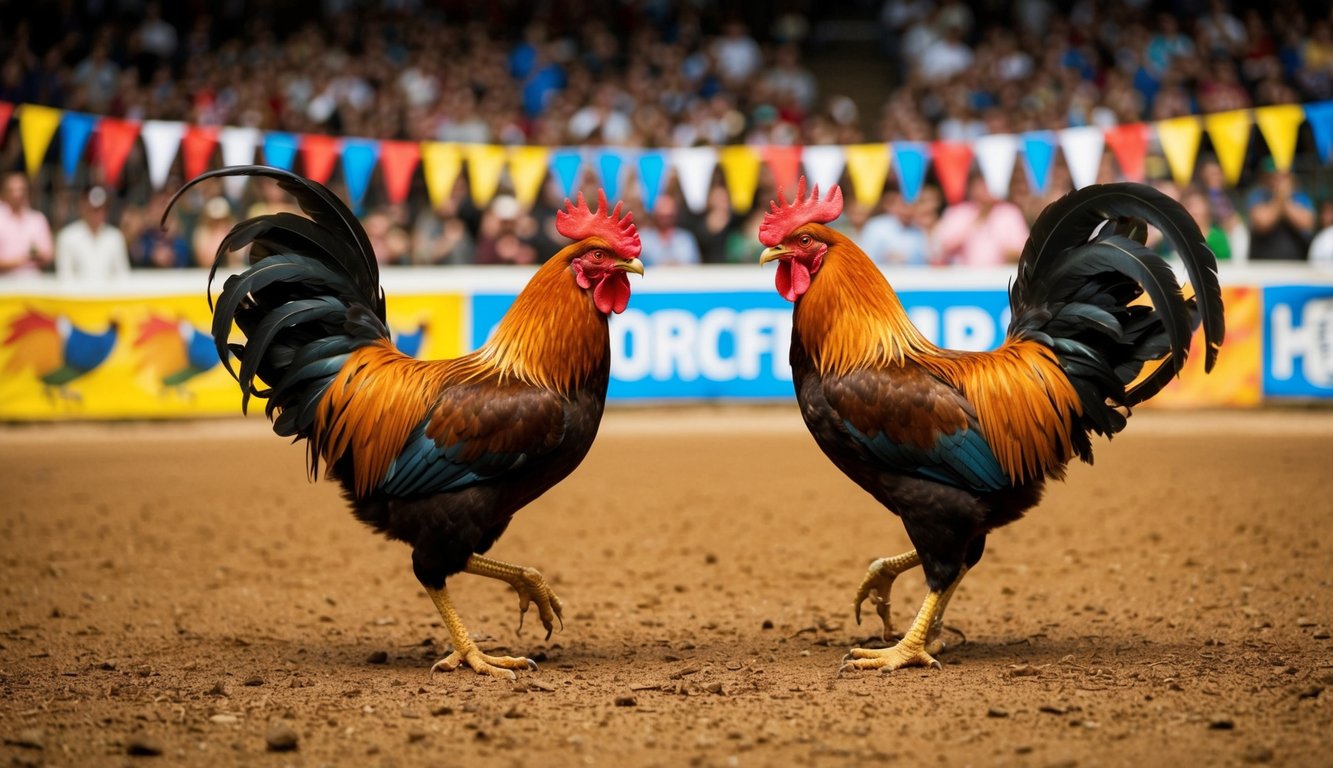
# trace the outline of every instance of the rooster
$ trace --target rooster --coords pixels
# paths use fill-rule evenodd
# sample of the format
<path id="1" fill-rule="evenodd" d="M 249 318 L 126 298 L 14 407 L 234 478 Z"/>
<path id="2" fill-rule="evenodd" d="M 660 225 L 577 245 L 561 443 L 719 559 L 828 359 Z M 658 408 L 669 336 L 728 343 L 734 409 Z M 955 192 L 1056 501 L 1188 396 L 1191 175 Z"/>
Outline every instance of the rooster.
<path id="1" fill-rule="evenodd" d="M 268 398 L 266 411 L 277 434 L 306 440 L 308 471 L 314 479 L 322 462 L 327 475 L 339 481 L 356 517 L 377 531 L 411 545 L 413 571 L 437 608 L 452 641 L 452 651 L 433 666 L 431 672 L 468 666 L 478 673 L 513 679 L 515 670 L 537 668 L 531 659 L 485 655 L 472 640 L 452 602 L 445 580 L 463 572 L 505 581 L 519 594 L 520 622 L 533 603 L 549 638 L 562 604 L 538 571 L 484 557 L 517 512 L 577 468 L 592 444 L 602 416 L 610 368 L 608 315 L 625 310 L 630 295 L 629 272 L 642 275 L 639 240 L 631 214 L 609 209 L 603 192 L 593 212 L 581 196 L 557 214 L 557 231 L 574 241 L 537 270 L 488 343 L 473 353 L 451 360 L 419 361 L 395 349 L 387 326 L 377 264 L 366 234 L 347 206 L 323 186 L 274 167 L 244 166 L 205 172 L 176 194 L 207 178 L 237 174 L 271 177 L 294 198 L 309 218 L 286 212 L 260 216 L 238 224 L 220 244 L 214 272 L 230 251 L 250 245 L 250 267 L 226 280 L 214 310 L 212 334 L 218 356 L 241 385 L 243 411 L 252 397 Z M 245 343 L 228 344 L 234 323 L 245 334 Z"/>
<path id="2" fill-rule="evenodd" d="M 980 561 L 989 531 L 1016 520 L 1039 502 L 1046 479 L 1061 479 L 1071 459 L 1092 460 L 1091 433 L 1111 437 L 1126 426 L 1130 407 L 1151 397 L 1181 370 L 1195 329 L 1203 323 L 1207 371 L 1212 368 L 1225 331 L 1215 257 L 1184 207 L 1148 186 L 1123 183 L 1086 187 L 1048 206 L 1034 224 L 1009 294 L 1012 317 L 1004 344 L 991 352 L 958 352 L 933 346 L 913 325 L 882 273 L 852 241 L 825 225 L 842 213 L 842 191 L 836 186 L 821 200 L 817 186 L 808 199 L 803 178 L 790 205 L 780 193 L 760 226 L 761 264 L 777 260 L 776 287 L 794 306 L 790 359 L 801 415 L 819 446 L 838 468 L 902 520 L 914 550 L 873 561 L 853 599 L 858 624 L 865 599 L 872 599 L 890 641 L 889 594 L 896 575 L 920 564 L 929 592 L 909 629 L 891 648 L 854 648 L 845 660 L 845 668 L 892 670 L 907 666 L 937 666 L 943 612 L 964 574 Z M 1181 257 L 1197 295 L 1187 300 L 1169 264 L 1144 246 L 1148 223 L 1162 231 Z"/>
<path id="3" fill-rule="evenodd" d="M 150 314 L 142 324 L 133 346 L 143 352 L 143 366 L 154 370 L 166 393 L 173 391 L 187 397 L 191 396 L 186 386 L 189 381 L 215 368 L 219 363 L 212 336 L 184 319 L 176 321 L 157 314 Z"/>

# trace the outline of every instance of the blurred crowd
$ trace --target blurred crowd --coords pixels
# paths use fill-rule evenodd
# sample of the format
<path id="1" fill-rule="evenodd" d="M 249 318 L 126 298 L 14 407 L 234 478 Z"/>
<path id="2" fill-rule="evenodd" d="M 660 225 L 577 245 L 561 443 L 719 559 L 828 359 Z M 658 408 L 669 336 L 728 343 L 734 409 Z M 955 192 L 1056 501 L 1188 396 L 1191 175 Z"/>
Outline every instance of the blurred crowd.
<path id="1" fill-rule="evenodd" d="M 731 144 L 849 144 L 871 141 L 969 139 L 985 134 L 1125 123 L 1238 108 L 1333 99 L 1333 14 L 1328 5 L 1281 0 L 1263 5 L 1212 0 L 1094 2 L 914 0 L 857 3 L 575 0 L 542 4 L 329 0 L 316 5 L 286 0 L 162 3 L 155 0 L 34 0 L 0 39 L 0 101 L 42 104 L 101 115 L 376 138 L 560 146 L 678 147 Z M 0 274 L 51 269 L 70 275 L 211 264 L 217 243 L 236 220 L 289 205 L 275 186 L 252 181 L 241 197 L 229 197 L 220 184 L 203 184 L 180 200 L 164 233 L 156 225 L 179 178 L 153 193 L 136 153 L 118 185 L 107 185 L 90 165 L 71 184 L 52 160 L 32 181 L 20 172 L 4 176 L 0 220 Z M 1223 260 L 1333 260 L 1333 187 L 1316 166 L 1306 128 L 1295 174 L 1266 168 L 1263 142 L 1253 142 L 1239 188 L 1226 184 L 1206 141 L 1193 183 L 1176 189 L 1157 155 L 1149 175 L 1190 208 Z M 1071 188 L 1067 170 L 1057 162 L 1049 187 L 1039 194 L 1017 169 L 1007 199 L 995 199 L 975 174 L 965 201 L 946 206 L 933 177 L 916 201 L 905 201 L 891 174 L 880 204 L 867 209 L 851 201 L 838 225 L 854 235 L 872 257 L 886 265 L 983 265 L 1013 262 L 1038 211 Z M 363 221 L 384 264 L 534 264 L 559 249 L 552 219 L 563 197 L 550 180 L 536 204 L 525 208 L 506 187 L 482 210 L 472 204 L 464 177 L 440 205 L 432 206 L 419 177 L 407 205 L 389 205 L 374 183 Z M 636 212 L 648 265 L 751 261 L 759 251 L 755 234 L 774 185 L 764 173 L 751 211 L 737 215 L 718 172 L 704 211 L 690 211 L 672 182 L 649 215 L 629 183 L 626 202 Z M 837 65 L 848 28 L 878 41 L 877 66 Z M 117 266 L 60 267 L 61 242 L 97 244 Z M 23 167 L 18 131 L 10 129 L 0 148 L 0 170 Z M 1107 156 L 1102 178 L 1115 179 L 1118 170 Z"/>

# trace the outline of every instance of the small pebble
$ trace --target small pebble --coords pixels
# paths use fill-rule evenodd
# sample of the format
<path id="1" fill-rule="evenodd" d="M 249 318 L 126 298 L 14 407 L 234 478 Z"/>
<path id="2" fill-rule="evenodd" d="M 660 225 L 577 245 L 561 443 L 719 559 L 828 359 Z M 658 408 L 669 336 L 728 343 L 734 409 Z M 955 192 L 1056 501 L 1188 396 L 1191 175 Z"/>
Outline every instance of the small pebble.
<path id="1" fill-rule="evenodd" d="M 1298 693 L 1298 698 L 1302 700 L 1318 698 L 1324 690 L 1324 686 L 1320 685 L 1311 685 L 1301 689 Z"/>
<path id="2" fill-rule="evenodd" d="M 244 686 L 253 687 L 262 686 L 265 682 L 263 678 L 259 676 L 253 676 L 246 679 L 243 683 Z"/>
<path id="3" fill-rule="evenodd" d="M 131 737 L 127 743 L 126 748 L 127 754 L 134 756 L 140 756 L 153 757 L 162 755 L 164 749 L 160 741 L 152 737 L 143 734 L 139 734 Z"/>
<path id="4" fill-rule="evenodd" d="M 12 739 L 6 739 L 5 742 L 14 746 L 29 749 L 40 750 L 44 749 L 44 743 L 45 735 L 42 729 L 34 728 L 27 728 L 19 731 L 16 737 Z"/>
<path id="5" fill-rule="evenodd" d="M 1317 626 L 1317 622 L 1309 617 L 1298 617 L 1296 620 L 1296 626 L 1304 628 Z"/>
<path id="6" fill-rule="evenodd" d="M 430 714 L 435 717 L 453 715 L 454 710 L 451 706 L 443 705 L 434 707 L 430 710 Z"/>
<path id="7" fill-rule="evenodd" d="M 726 690 L 722 681 L 714 681 L 709 683 L 705 686 L 705 690 L 716 695 L 726 695 Z"/>
<path id="8" fill-rule="evenodd" d="M 378 650 L 369 654 L 366 661 L 371 664 L 386 664 L 388 661 L 388 653 L 382 650 Z"/>
<path id="9" fill-rule="evenodd" d="M 285 724 L 277 724 L 268 731 L 265 738 L 267 750 L 273 752 L 285 752 L 296 751 L 299 747 L 299 736 L 291 727 Z"/>
<path id="10" fill-rule="evenodd" d="M 637 706 L 637 699 L 633 696 L 620 696 L 615 698 L 614 703 L 616 707 L 632 707 Z"/>
<path id="11" fill-rule="evenodd" d="M 998 707 L 990 707 L 987 712 L 987 716 L 993 718 L 1005 718 L 1009 717 L 1009 712 L 1005 709 Z"/>
<path id="12" fill-rule="evenodd" d="M 237 716 L 229 714 L 217 714 L 210 717 L 209 719 L 212 723 L 220 725 L 230 725 L 238 723 L 239 719 Z"/>
<path id="13" fill-rule="evenodd" d="M 762 629 L 767 630 L 773 629 L 775 625 L 772 620 L 767 619 L 762 622 L 761 627 Z"/>
<path id="14" fill-rule="evenodd" d="M 424 741 L 428 735 L 426 731 L 419 729 L 413 729 L 408 732 L 407 737 L 409 743 L 416 743 Z"/>
<path id="15" fill-rule="evenodd" d="M 230 697 L 230 692 L 225 682 L 220 680 L 208 691 L 209 695 L 225 697 Z"/>
<path id="16" fill-rule="evenodd" d="M 517 705 L 513 705 L 502 715 L 507 719 L 521 719 L 527 716 Z"/>
<path id="17" fill-rule="evenodd" d="M 1224 715 L 1213 715 L 1208 722 L 1208 728 L 1211 730 L 1233 730 L 1235 726 L 1234 721 L 1231 717 Z"/>

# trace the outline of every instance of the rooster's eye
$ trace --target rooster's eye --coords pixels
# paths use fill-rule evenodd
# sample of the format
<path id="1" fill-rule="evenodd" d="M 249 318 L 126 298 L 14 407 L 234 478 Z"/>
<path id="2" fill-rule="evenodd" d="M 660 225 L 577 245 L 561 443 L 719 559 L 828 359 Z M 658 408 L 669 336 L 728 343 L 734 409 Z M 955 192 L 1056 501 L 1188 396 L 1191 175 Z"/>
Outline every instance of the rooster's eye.
<path id="1" fill-rule="evenodd" d="M 802 235 L 799 239 L 800 246 L 807 247 L 811 244 L 812 240 L 811 236 L 807 235 Z"/>
<path id="2" fill-rule="evenodd" d="M 590 259 L 595 262 L 601 262 L 605 257 L 604 251 L 598 250 L 593 250 L 589 255 Z"/>

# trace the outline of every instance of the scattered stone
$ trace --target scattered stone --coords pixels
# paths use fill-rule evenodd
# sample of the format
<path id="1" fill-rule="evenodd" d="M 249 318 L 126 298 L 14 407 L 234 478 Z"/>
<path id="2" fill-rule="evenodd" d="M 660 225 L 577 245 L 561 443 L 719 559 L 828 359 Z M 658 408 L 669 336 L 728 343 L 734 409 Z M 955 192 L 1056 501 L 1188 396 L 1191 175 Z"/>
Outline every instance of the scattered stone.
<path id="1" fill-rule="evenodd" d="M 1274 752 L 1271 748 L 1261 745 L 1249 745 L 1242 751 L 1241 758 L 1243 762 L 1253 764 L 1264 764 L 1272 762 L 1275 756 Z"/>
<path id="2" fill-rule="evenodd" d="M 1321 629 L 1316 631 L 1312 634 L 1312 638 L 1320 640 L 1326 640 L 1330 638 L 1330 632 L 1325 629 Z"/>
<path id="3" fill-rule="evenodd" d="M 527 716 L 516 704 L 512 706 L 504 713 L 503 717 L 507 719 L 521 719 Z"/>
<path id="4" fill-rule="evenodd" d="M 407 735 L 408 743 L 418 743 L 424 741 L 428 736 L 426 731 L 419 729 L 411 729 Z"/>
<path id="5" fill-rule="evenodd" d="M 1298 695 L 1298 699 L 1304 700 L 1318 698 L 1324 690 L 1324 686 L 1320 685 L 1310 685 L 1299 690 Z"/>
<path id="6" fill-rule="evenodd" d="M 773 621 L 768 619 L 766 619 L 762 622 L 761 627 L 764 630 L 769 630 L 773 629 L 775 625 Z"/>
<path id="7" fill-rule="evenodd" d="M 435 707 L 430 710 L 430 715 L 438 717 L 451 715 L 454 713 L 454 709 L 450 706 L 446 705 L 441 705 Z"/>
<path id="8" fill-rule="evenodd" d="M 987 712 L 987 716 L 991 718 L 1006 718 L 1010 716 L 1008 710 L 998 707 L 990 707 Z"/>
<path id="9" fill-rule="evenodd" d="M 163 755 L 164 747 L 160 741 L 145 734 L 138 734 L 130 737 L 126 745 L 126 753 L 131 756 L 154 757 Z"/>
<path id="10" fill-rule="evenodd" d="M 374 664 L 386 664 L 388 661 L 388 653 L 382 650 L 378 650 L 369 654 L 367 658 L 367 663 Z"/>
<path id="11" fill-rule="evenodd" d="M 230 697 L 230 692 L 225 682 L 220 680 L 208 691 L 208 695 L 224 697 Z"/>
<path id="12" fill-rule="evenodd" d="M 1020 745 L 1014 748 L 1015 753 L 1020 755 L 1029 754 L 1034 751 L 1034 747 L 1030 745 Z"/>
<path id="13" fill-rule="evenodd" d="M 1218 714 L 1215 714 L 1208 719 L 1208 728 L 1211 730 L 1232 730 L 1236 727 L 1234 721 L 1230 716 Z"/>
<path id="14" fill-rule="evenodd" d="M 1011 665 L 1010 669 L 1006 671 L 1006 675 L 1012 677 L 1038 676 L 1040 673 L 1040 669 L 1028 664 L 1021 664 L 1017 665 Z"/>
<path id="15" fill-rule="evenodd" d="M 705 556 L 705 563 L 709 565 L 717 564 L 718 558 L 715 554 L 711 553 L 707 553 Z"/>
<path id="16" fill-rule="evenodd" d="M 727 694 L 723 681 L 714 681 L 709 683 L 705 686 L 705 690 L 710 693 L 717 695 L 721 695 L 725 696 Z"/>
<path id="17" fill-rule="evenodd" d="M 4 743 L 14 746 L 27 749 L 39 750 L 43 750 L 45 746 L 45 735 L 44 731 L 38 728 L 27 728 L 19 731 L 16 737 L 12 738 L 6 738 Z"/>
<path id="18" fill-rule="evenodd" d="M 211 716 L 209 719 L 212 723 L 220 725 L 233 725 L 239 723 L 239 718 L 234 715 L 222 713 Z"/>
<path id="19" fill-rule="evenodd" d="M 556 689 L 555 685 L 544 680 L 531 679 L 527 680 L 527 689 L 545 692 L 554 692 Z"/>
<path id="20" fill-rule="evenodd" d="M 114 671 L 117 669 L 117 665 L 111 661 L 104 661 L 97 667 L 101 670 L 106 671 Z"/>
<path id="21" fill-rule="evenodd" d="M 637 706 L 637 699 L 633 696 L 619 696 L 614 699 L 615 706 L 620 707 L 633 707 Z"/>
<path id="22" fill-rule="evenodd" d="M 1066 707 L 1058 705 L 1048 705 L 1039 706 L 1038 710 L 1043 713 L 1058 715 L 1063 715 L 1068 713 L 1069 709 Z"/>
<path id="23" fill-rule="evenodd" d="M 243 683 L 244 686 L 251 687 L 256 687 L 264 685 L 265 682 L 263 678 L 259 676 L 253 676 L 246 679 Z"/>
<path id="24" fill-rule="evenodd" d="M 1317 622 L 1313 619 L 1308 617 L 1303 616 L 1296 619 L 1296 624 L 1298 627 L 1307 628 L 1317 626 Z"/>
<path id="25" fill-rule="evenodd" d="M 267 750 L 273 752 L 289 752 L 299 750 L 299 737 L 295 730 L 285 723 L 279 723 L 270 728 L 265 737 Z"/>

